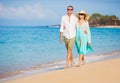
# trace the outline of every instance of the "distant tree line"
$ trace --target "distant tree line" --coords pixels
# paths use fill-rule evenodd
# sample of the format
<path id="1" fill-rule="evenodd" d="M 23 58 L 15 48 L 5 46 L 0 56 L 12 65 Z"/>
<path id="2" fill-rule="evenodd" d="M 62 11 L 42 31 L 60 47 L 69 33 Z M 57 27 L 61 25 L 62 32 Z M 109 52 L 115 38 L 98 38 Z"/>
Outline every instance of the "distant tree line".
<path id="1" fill-rule="evenodd" d="M 95 13 L 91 15 L 89 20 L 90 26 L 105 26 L 109 25 L 116 26 L 120 26 L 120 19 L 114 15 L 102 15 L 98 13 Z"/>

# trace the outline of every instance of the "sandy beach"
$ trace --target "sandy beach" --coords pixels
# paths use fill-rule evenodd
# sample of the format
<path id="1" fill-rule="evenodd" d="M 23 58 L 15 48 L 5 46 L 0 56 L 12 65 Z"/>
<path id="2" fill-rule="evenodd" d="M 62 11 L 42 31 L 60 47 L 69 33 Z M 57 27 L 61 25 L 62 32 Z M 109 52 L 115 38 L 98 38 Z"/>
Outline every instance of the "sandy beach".
<path id="1" fill-rule="evenodd" d="M 107 60 L 96 62 L 90 63 L 83 65 L 80 66 L 82 67 L 76 67 L 67 69 L 63 69 L 59 70 L 51 71 L 40 74 L 35 74 L 30 76 L 18 78 L 11 80 L 3 82 L 6 83 L 120 83 L 120 58 L 116 58 L 118 59 Z"/>
<path id="2" fill-rule="evenodd" d="M 94 28 L 120 28 L 120 26 L 94 26 Z M 92 27 L 92 26 L 91 25 L 91 27 Z"/>

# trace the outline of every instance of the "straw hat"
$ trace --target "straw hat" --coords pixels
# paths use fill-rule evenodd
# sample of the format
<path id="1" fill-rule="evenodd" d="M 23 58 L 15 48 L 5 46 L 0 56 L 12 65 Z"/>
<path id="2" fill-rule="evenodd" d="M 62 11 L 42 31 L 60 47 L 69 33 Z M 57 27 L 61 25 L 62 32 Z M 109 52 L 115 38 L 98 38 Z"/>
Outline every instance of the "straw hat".
<path id="1" fill-rule="evenodd" d="M 82 10 L 80 12 L 76 13 L 76 15 L 79 19 L 79 14 L 85 14 L 86 17 L 85 18 L 86 22 L 87 20 L 88 22 L 89 16 L 86 11 Z"/>

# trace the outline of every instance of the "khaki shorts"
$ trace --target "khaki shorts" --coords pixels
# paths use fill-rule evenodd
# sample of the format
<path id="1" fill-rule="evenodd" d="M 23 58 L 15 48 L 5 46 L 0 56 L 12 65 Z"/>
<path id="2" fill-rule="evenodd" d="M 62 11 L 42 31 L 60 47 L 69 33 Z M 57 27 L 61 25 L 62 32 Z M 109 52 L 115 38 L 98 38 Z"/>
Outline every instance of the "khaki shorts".
<path id="1" fill-rule="evenodd" d="M 75 41 L 75 37 L 71 39 L 66 39 L 68 38 L 64 37 L 65 45 L 67 49 L 72 49 Z"/>

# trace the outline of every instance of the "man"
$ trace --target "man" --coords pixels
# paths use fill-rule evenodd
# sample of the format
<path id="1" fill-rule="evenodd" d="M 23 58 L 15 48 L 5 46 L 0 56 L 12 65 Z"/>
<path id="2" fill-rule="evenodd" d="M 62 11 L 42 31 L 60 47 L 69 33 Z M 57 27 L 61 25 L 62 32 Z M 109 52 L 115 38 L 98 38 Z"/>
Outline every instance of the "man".
<path id="1" fill-rule="evenodd" d="M 67 15 L 62 16 L 61 24 L 60 33 L 60 43 L 62 43 L 62 36 L 64 36 L 65 45 L 67 50 L 66 66 L 67 69 L 69 66 L 69 61 L 71 61 L 71 66 L 74 67 L 74 63 L 72 53 L 72 49 L 75 41 L 76 31 L 76 27 L 75 27 L 77 19 L 75 16 L 74 14 L 73 16 L 73 6 L 68 6 L 67 9 Z"/>

